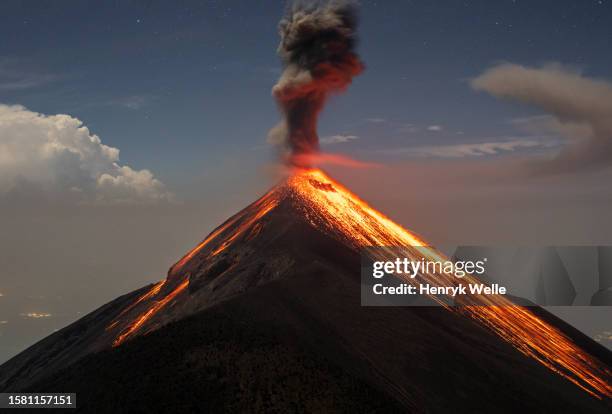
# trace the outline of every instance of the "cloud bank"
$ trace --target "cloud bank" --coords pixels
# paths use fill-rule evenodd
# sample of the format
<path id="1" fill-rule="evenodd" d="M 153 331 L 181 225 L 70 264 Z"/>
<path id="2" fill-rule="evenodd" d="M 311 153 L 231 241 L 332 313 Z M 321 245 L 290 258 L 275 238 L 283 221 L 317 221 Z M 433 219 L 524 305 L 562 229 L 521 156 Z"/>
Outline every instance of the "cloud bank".
<path id="1" fill-rule="evenodd" d="M 540 172 L 568 172 L 598 167 L 609 166 L 612 159 L 612 82 L 585 77 L 578 71 L 556 64 L 547 65 L 540 68 L 532 68 L 510 63 L 504 63 L 489 69 L 471 81 L 472 87 L 476 90 L 487 92 L 498 98 L 512 100 L 535 106 L 545 111 L 551 117 L 545 126 L 552 132 L 566 138 L 566 144 L 555 158 L 534 166 Z"/>
<path id="2" fill-rule="evenodd" d="M 20 105 L 9 106 L 0 104 L 0 198 L 36 198 L 53 199 L 71 202 L 111 204 L 120 203 L 148 203 L 172 200 L 172 194 L 167 191 L 164 185 L 147 170 L 134 170 L 128 166 L 119 164 L 119 150 L 103 144 L 98 136 L 94 134 L 79 120 L 68 115 L 45 115 L 31 111 Z"/>

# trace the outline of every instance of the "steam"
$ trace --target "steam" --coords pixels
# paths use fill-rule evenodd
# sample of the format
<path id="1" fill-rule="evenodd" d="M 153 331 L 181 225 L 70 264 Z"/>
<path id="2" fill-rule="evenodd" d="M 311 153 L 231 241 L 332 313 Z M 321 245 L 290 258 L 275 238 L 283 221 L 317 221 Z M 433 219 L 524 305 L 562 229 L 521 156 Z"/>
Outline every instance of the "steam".
<path id="1" fill-rule="evenodd" d="M 286 16 L 282 19 L 279 25 L 280 43 L 278 53 L 284 65 L 284 69 L 272 92 L 282 112 L 283 120 L 269 132 L 269 142 L 283 145 L 285 149 L 285 161 L 292 165 L 304 167 L 309 166 L 313 155 L 319 152 L 319 139 L 317 133 L 317 122 L 318 116 L 330 94 L 344 91 L 350 84 L 353 78 L 363 70 L 363 65 L 355 52 L 357 20 L 357 12 L 355 3 L 348 1 L 337 1 L 332 0 L 324 2 L 296 2 L 291 5 Z"/>

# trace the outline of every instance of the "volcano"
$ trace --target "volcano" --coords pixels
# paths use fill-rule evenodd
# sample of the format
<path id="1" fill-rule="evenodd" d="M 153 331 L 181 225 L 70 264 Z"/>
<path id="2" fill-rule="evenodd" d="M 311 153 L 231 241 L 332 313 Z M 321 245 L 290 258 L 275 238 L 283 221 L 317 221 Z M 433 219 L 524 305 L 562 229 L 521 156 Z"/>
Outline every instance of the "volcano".
<path id="1" fill-rule="evenodd" d="M 166 279 L 115 299 L 71 325 L 38 342 L 0 367 L 0 390 L 26 392 L 77 392 L 79 410 L 101 412 L 237 411 L 378 412 L 609 412 L 611 392 L 611 352 L 539 307 L 518 307 L 506 302 L 463 308 L 425 307 L 361 307 L 360 302 L 360 249 L 366 246 L 402 246 L 410 249 L 427 243 L 371 207 L 318 169 L 298 170 L 245 209 L 228 219 L 169 269 Z"/>

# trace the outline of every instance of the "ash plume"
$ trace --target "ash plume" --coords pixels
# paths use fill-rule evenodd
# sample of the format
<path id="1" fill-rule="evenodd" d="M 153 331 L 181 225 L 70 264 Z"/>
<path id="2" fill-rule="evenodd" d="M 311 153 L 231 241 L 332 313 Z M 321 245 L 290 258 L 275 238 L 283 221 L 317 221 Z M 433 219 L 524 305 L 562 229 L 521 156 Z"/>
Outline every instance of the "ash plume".
<path id="1" fill-rule="evenodd" d="M 344 91 L 355 77 L 363 70 L 363 65 L 355 51 L 357 21 L 357 10 L 354 1 L 332 1 L 322 2 L 295 2 L 289 7 L 287 15 L 279 22 L 280 43 L 278 53 L 283 63 L 284 69 L 272 92 L 282 112 L 283 120 L 269 132 L 269 141 L 283 146 L 285 150 L 284 158 L 290 165 L 306 167 L 310 164 L 310 157 L 319 151 L 319 139 L 317 133 L 317 119 L 328 97 L 331 93 Z"/>

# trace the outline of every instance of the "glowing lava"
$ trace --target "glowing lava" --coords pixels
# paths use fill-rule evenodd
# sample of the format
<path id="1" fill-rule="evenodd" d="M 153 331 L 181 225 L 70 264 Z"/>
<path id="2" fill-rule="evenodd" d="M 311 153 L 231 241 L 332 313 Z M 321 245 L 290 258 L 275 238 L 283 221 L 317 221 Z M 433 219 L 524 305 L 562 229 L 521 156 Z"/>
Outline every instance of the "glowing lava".
<path id="1" fill-rule="evenodd" d="M 275 187 L 252 205 L 231 218 L 216 230 L 172 267 L 167 280 L 178 279 L 179 284 L 167 293 L 162 294 L 163 282 L 155 286 L 127 309 L 124 313 L 141 302 L 152 301 L 145 310 L 124 328 L 112 345 L 117 346 L 134 334 L 161 309 L 180 294 L 189 285 L 189 278 L 181 274 L 185 265 L 197 255 L 200 260 L 207 260 L 221 253 L 243 236 L 259 230 L 264 217 L 284 200 L 290 200 L 312 226 L 342 241 L 356 250 L 371 246 L 401 246 L 410 258 L 418 259 L 423 258 L 433 261 L 450 260 L 416 235 L 405 229 L 374 209 L 318 169 L 297 170 L 284 184 Z M 563 333 L 523 307 L 517 306 L 502 296 L 485 296 L 478 298 L 488 306 L 449 307 L 442 303 L 449 311 L 463 314 L 483 325 L 524 354 L 534 359 L 597 398 L 612 397 L 611 373 L 605 365 L 584 351 Z M 450 274 L 422 274 L 421 281 L 449 286 L 457 282 Z M 479 283 L 476 278 L 468 275 L 462 279 L 462 283 Z M 415 283 L 414 279 L 406 279 L 407 283 Z"/>
<path id="2" fill-rule="evenodd" d="M 141 328 L 145 322 L 158 312 L 179 295 L 189 284 L 189 280 L 186 279 L 173 290 L 161 299 L 153 302 L 153 303 L 145 312 L 141 314 L 114 340 L 113 345 L 115 347 L 122 344 L 127 339 Z M 149 297 L 156 295 L 159 291 L 158 286 L 161 288 L 160 284 L 164 284 L 161 282 L 154 286 L 152 290 L 145 295 Z M 137 302 L 129 306 L 134 307 L 138 302 L 143 300 L 142 296 Z"/>
<path id="3" fill-rule="evenodd" d="M 492 296 L 486 306 L 470 306 L 447 309 L 463 313 L 486 326 L 521 352 L 533 358 L 555 372 L 563 376 L 581 388 L 598 398 L 604 396 L 612 398 L 611 373 L 604 365 L 585 352 L 562 333 L 524 308 L 513 304 L 502 296 Z M 365 203 L 345 188 L 332 180 L 320 170 L 306 170 L 290 178 L 289 183 L 310 206 L 305 209 L 306 216 L 314 226 L 323 226 L 335 234 L 339 229 L 343 238 L 357 249 L 370 246 L 400 246 L 412 253 L 414 258 L 426 257 L 427 259 L 443 261 L 448 260 L 443 254 L 430 247 L 420 238 L 397 224 Z M 452 283 L 451 276 L 443 274 L 430 274 L 425 276 L 425 281 L 439 281 L 446 278 L 446 283 Z M 467 275 L 462 281 L 476 283 L 477 279 Z M 405 281 L 415 283 L 410 278 Z"/>
<path id="4" fill-rule="evenodd" d="M 273 189 L 254 203 L 255 213 L 249 216 L 250 209 L 245 209 L 228 220 L 208 236 L 199 244 L 176 263 L 170 270 L 170 275 L 175 275 L 195 256 L 219 237 L 223 234 L 223 240 L 224 240 L 212 253 L 213 256 L 218 254 L 224 250 L 235 241 L 237 237 L 253 226 L 259 220 L 277 206 L 280 200 L 279 194 Z M 231 234 L 225 235 L 224 233 L 231 228 Z"/>

